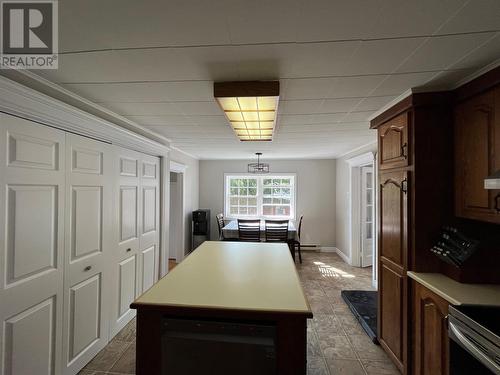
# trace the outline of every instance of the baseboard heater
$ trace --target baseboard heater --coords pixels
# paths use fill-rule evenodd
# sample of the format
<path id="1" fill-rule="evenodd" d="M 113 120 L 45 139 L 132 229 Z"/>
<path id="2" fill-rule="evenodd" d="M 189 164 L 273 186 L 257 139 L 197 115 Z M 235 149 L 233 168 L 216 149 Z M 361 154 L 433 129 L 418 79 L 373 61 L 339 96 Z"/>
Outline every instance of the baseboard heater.
<path id="1" fill-rule="evenodd" d="M 321 250 L 321 246 L 317 244 L 301 244 L 301 250 L 310 251 L 317 251 Z"/>

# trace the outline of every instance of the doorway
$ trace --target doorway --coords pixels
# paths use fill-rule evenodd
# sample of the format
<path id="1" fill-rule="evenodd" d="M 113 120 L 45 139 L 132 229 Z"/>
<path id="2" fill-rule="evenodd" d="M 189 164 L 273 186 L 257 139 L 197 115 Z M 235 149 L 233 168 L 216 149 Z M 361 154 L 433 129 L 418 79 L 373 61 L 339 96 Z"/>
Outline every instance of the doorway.
<path id="1" fill-rule="evenodd" d="M 375 160 L 375 155 L 372 151 L 347 160 L 350 170 L 350 185 L 349 189 L 350 201 L 350 265 L 360 267 L 372 267 L 372 284 L 376 287 L 377 273 L 376 253 L 377 251 L 376 229 L 377 206 L 376 208 L 377 187 L 375 183 L 376 179 Z"/>
<path id="2" fill-rule="evenodd" d="M 170 167 L 170 206 L 169 217 L 169 250 L 168 254 L 169 270 L 184 259 L 185 251 L 185 232 L 184 197 L 184 174 L 185 166 L 181 165 L 177 163 L 171 162 Z"/>

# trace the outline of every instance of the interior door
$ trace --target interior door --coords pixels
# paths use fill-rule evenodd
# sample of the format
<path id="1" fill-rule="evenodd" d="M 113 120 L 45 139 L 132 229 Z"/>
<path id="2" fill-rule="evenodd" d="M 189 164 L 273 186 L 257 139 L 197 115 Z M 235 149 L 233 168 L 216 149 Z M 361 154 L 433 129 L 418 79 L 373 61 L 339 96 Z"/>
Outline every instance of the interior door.
<path id="1" fill-rule="evenodd" d="M 117 224 L 115 234 L 115 242 L 112 266 L 113 277 L 110 337 L 112 337 L 122 329 L 135 315 L 135 310 L 130 309 L 130 303 L 136 298 L 139 288 L 139 241 L 142 219 L 140 214 L 142 207 L 142 199 L 140 199 L 140 153 L 121 148 L 116 148 L 115 157 L 117 164 L 115 171 L 116 186 L 115 197 L 115 212 Z"/>
<path id="2" fill-rule="evenodd" d="M 64 318 L 64 374 L 75 374 L 106 345 L 108 337 L 108 319 L 109 273 L 113 229 L 112 224 L 113 170 L 113 157 L 110 145 L 67 133 L 66 138 L 66 168 L 65 251 Z"/>
<path id="3" fill-rule="evenodd" d="M 159 180 L 160 162 L 159 158 L 143 154 L 140 161 L 141 187 L 140 186 L 142 214 L 140 230 L 140 252 L 139 257 L 140 273 L 141 277 L 139 281 L 138 289 L 141 293 L 150 288 L 158 278 L 159 270 L 159 191 Z"/>
<path id="4" fill-rule="evenodd" d="M 371 266 L 373 262 L 374 234 L 374 221 L 375 199 L 373 177 L 373 166 L 363 166 L 361 169 L 361 266 L 366 267 Z"/>
<path id="5" fill-rule="evenodd" d="M 0 271 L 0 330 L 0 368 L 5 375 L 32 374 L 40 375 L 61 373 L 63 291 L 64 220 L 58 219 L 64 217 L 65 173 L 65 137 L 64 132 L 9 115 L 0 113 L 0 185 Z"/>

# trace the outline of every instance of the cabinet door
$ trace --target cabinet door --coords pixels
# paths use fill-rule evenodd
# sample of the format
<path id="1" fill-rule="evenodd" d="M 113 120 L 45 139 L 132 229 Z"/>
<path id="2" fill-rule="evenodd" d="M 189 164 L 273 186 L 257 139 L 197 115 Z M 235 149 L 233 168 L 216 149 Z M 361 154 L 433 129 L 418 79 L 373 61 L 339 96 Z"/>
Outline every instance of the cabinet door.
<path id="1" fill-rule="evenodd" d="M 379 281 L 378 330 L 379 342 L 399 369 L 403 372 L 405 371 L 407 346 L 407 295 L 406 276 L 393 269 L 390 265 L 385 264 L 381 261 L 380 266 Z"/>
<path id="2" fill-rule="evenodd" d="M 489 175 L 500 168 L 500 157 L 494 155 L 500 151 L 500 94 L 499 89 L 482 94 L 460 104 L 455 109 L 455 180 L 456 194 L 455 199 L 456 215 L 460 217 L 485 221 L 500 223 L 500 215 L 495 208 L 495 200 L 500 190 L 484 190 L 484 179 Z"/>
<path id="3" fill-rule="evenodd" d="M 409 173 L 405 171 L 380 173 L 379 212 L 379 225 L 380 229 L 379 238 L 379 294 L 378 331 L 380 343 L 401 371 L 405 372 L 407 345 L 407 299 L 406 276 L 407 254 L 408 201 Z"/>
<path id="4" fill-rule="evenodd" d="M 407 228 L 409 223 L 408 216 L 408 199 L 410 182 L 409 181 L 409 172 L 405 171 L 397 171 L 399 172 L 381 173 L 379 178 L 380 182 L 379 199 L 379 224 L 381 229 L 379 239 L 380 257 L 382 261 L 391 263 L 395 266 L 402 272 L 407 268 Z"/>
<path id="5" fill-rule="evenodd" d="M 65 298 L 63 339 L 64 374 L 73 374 L 78 371 L 104 347 L 108 340 L 108 332 L 110 277 L 111 259 L 113 243 L 112 209 L 113 185 L 113 155 L 110 146 L 104 143 L 68 133 L 66 137 L 66 198 L 65 221 Z"/>
<path id="6" fill-rule="evenodd" d="M 413 280 L 412 284 L 413 306 L 413 348 L 414 352 L 412 357 L 414 370 L 414 375 L 444 375 L 449 373 L 449 343 L 447 327 L 448 302 Z"/>
<path id="7" fill-rule="evenodd" d="M 64 154 L 65 142 L 64 132 L 5 114 L 0 114 L 0 233 L 0 374 L 24 374 L 53 375 L 61 373 L 64 250 L 65 162 Z"/>
<path id="8" fill-rule="evenodd" d="M 380 169 L 385 169 L 408 166 L 409 164 L 409 114 L 405 112 L 380 126 L 378 130 L 379 156 L 379 165 Z"/>

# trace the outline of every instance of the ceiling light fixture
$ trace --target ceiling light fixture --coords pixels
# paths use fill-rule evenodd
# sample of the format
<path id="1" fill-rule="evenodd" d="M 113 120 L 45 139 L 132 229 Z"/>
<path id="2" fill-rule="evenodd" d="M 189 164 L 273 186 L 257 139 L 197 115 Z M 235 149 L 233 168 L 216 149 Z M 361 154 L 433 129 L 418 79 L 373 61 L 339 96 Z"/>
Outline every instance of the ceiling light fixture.
<path id="1" fill-rule="evenodd" d="M 263 154 L 259 152 L 254 154 L 258 155 L 257 156 L 257 163 L 249 163 L 248 166 L 248 171 L 249 173 L 260 174 L 264 174 L 269 173 L 270 169 L 268 163 L 261 163 L 260 160 L 260 156 Z"/>
<path id="2" fill-rule="evenodd" d="M 277 110 L 279 98 L 279 81 L 241 81 L 239 82 L 218 82 L 214 83 L 214 96 L 217 101 L 224 112 L 234 131 L 241 141 L 272 141 L 276 120 Z"/>

